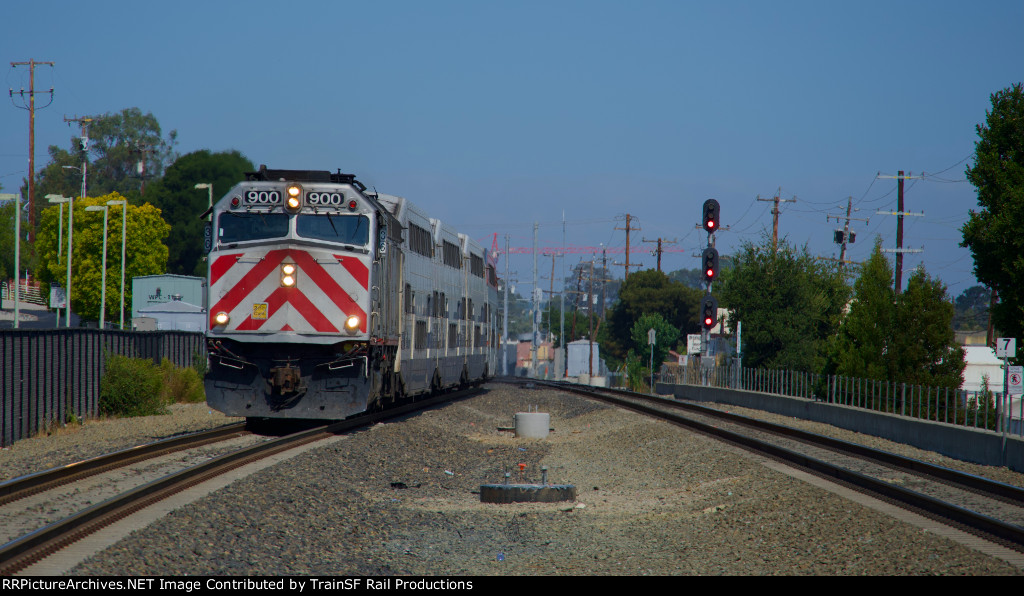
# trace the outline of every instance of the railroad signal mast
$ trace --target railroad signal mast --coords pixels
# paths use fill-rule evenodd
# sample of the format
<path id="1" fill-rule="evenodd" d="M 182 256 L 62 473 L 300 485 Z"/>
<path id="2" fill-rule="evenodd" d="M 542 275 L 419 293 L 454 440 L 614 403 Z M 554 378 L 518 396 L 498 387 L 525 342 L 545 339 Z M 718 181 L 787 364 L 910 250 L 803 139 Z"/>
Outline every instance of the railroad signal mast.
<path id="1" fill-rule="evenodd" d="M 717 278 L 719 271 L 719 255 L 717 250 L 714 246 L 714 234 L 720 227 L 720 203 L 714 199 L 707 199 L 703 205 L 702 226 L 707 233 L 707 246 L 701 255 L 702 265 L 702 276 L 706 284 L 706 292 L 701 304 L 701 311 L 702 343 L 701 356 L 709 356 L 710 332 L 717 322 L 717 314 L 718 308 L 717 301 L 711 294 L 713 281 Z"/>

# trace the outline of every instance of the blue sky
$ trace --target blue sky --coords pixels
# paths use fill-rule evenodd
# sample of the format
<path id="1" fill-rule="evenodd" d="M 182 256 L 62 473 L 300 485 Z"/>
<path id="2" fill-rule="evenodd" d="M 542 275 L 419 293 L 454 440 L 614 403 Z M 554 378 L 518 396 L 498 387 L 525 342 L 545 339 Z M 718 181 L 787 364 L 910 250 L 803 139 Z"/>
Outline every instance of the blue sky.
<path id="1" fill-rule="evenodd" d="M 40 0 L 7 5 L 0 27 L 0 55 L 7 88 L 28 89 L 28 69 L 9 62 L 54 61 L 36 69 L 36 89 L 54 88 L 53 104 L 36 112 L 36 168 L 45 164 L 47 145 L 67 146 L 76 132 L 62 118 L 138 107 L 178 134 L 177 151 L 238 149 L 255 163 L 275 168 L 342 169 L 382 192 L 404 196 L 485 244 L 509 234 L 512 247 L 531 247 L 534 222 L 539 222 L 540 246 L 561 246 L 565 213 L 567 245 L 624 247 L 625 214 L 635 217 L 633 240 L 674 239 L 662 269 L 695 268 L 707 235 L 695 229 L 704 199 L 717 198 L 724 212 L 716 246 L 725 254 L 771 230 L 771 205 L 756 198 L 797 198 L 781 207 L 780 234 L 820 256 L 839 256 L 828 214 L 844 214 L 847 197 L 854 199 L 857 238 L 848 258 L 865 259 L 877 234 L 888 248 L 895 247 L 896 218 L 874 212 L 895 209 L 896 181 L 875 178 L 901 170 L 926 178 L 907 181 L 906 209 L 926 216 L 906 218 L 905 247 L 925 249 L 904 259 L 908 271 L 920 263 L 948 284 L 952 297 L 974 284 L 970 252 L 958 247 L 961 226 L 976 203 L 975 189 L 963 179 L 992 93 L 1024 79 L 1024 1 L 726 1 L 308 2 L 65 2 Z M 28 169 L 28 113 L 9 102 L 0 112 L 0 181 L 6 193 L 16 189 Z M 510 261 L 523 291 L 532 284 L 532 257 L 518 254 Z M 633 254 L 631 261 L 654 267 L 654 256 Z M 541 276 L 550 276 L 551 259 L 541 259 Z M 588 256 L 567 255 L 565 269 Z"/>

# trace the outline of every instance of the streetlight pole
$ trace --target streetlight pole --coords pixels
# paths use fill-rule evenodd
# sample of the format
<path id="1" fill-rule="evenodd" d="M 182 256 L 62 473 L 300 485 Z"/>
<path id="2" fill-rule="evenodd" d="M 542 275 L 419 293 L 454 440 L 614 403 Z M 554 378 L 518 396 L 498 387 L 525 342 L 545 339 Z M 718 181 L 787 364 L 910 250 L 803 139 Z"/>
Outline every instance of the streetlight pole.
<path id="1" fill-rule="evenodd" d="M 18 286 L 20 273 L 19 269 L 20 263 L 20 227 L 21 211 L 20 194 L 11 194 L 5 193 L 0 195 L 0 199 L 9 199 L 14 201 L 15 208 L 14 212 L 15 222 L 14 249 L 14 291 L 13 295 L 14 301 L 14 317 L 13 326 L 16 330 L 19 326 L 20 314 L 18 296 Z"/>
<path id="2" fill-rule="evenodd" d="M 71 273 L 71 215 L 73 208 L 73 197 L 64 197 L 61 195 L 50 194 L 45 196 L 50 203 L 60 204 L 60 220 L 58 250 L 59 257 L 62 251 L 63 204 L 68 202 L 69 208 L 69 256 L 66 264 L 67 276 L 65 292 L 66 320 L 66 326 L 70 327 L 70 295 Z M 57 315 L 57 326 L 59 329 L 59 309 Z"/>
<path id="3" fill-rule="evenodd" d="M 106 282 L 105 284 L 106 272 L 107 232 L 108 214 L 109 207 L 105 205 L 86 206 L 85 211 L 103 211 L 104 215 L 103 247 L 101 277 L 101 301 L 99 323 L 99 327 L 101 330 L 105 328 L 105 298 Z"/>
<path id="4" fill-rule="evenodd" d="M 121 273 L 120 320 L 120 329 L 124 331 L 124 316 L 125 308 L 124 301 L 125 295 L 126 243 L 126 231 L 127 205 L 125 200 L 111 200 L 106 203 L 109 206 L 122 205 L 122 230 Z"/>
<path id="5" fill-rule="evenodd" d="M 198 183 L 193 187 L 196 189 L 207 189 L 209 197 L 209 207 L 212 208 L 212 199 L 213 183 Z"/>
<path id="6" fill-rule="evenodd" d="M 73 199 L 69 204 L 69 243 L 67 289 L 66 288 L 67 299 L 67 312 L 66 321 L 67 327 L 70 327 L 71 301 L 71 272 L 73 260 Z M 87 171 L 87 162 L 83 159 L 81 168 L 74 166 L 62 166 L 62 168 L 78 170 L 82 175 L 82 181 L 80 198 L 84 200 L 87 193 L 86 179 Z"/>

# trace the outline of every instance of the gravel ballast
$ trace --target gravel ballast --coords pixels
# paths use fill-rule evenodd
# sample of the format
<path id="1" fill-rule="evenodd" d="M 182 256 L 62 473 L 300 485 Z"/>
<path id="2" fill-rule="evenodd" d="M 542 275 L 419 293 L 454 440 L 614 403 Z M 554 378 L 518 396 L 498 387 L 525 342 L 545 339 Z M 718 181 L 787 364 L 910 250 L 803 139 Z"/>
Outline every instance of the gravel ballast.
<path id="1" fill-rule="evenodd" d="M 362 431 L 246 477 L 141 529 L 73 569 L 72 574 L 105 575 L 318 575 L 759 574 L 1015 574 L 1021 571 L 1001 561 L 771 469 L 731 447 L 662 422 L 558 392 L 491 383 L 486 394 Z M 479 486 L 501 482 L 508 471 L 512 482 L 540 482 L 540 466 L 547 466 L 550 483 L 576 485 L 575 502 L 494 504 L 480 503 Z M 552 435 L 542 440 L 518 439 L 498 428 L 511 426 L 513 414 L 534 408 L 551 414 Z M 157 420 L 188 419 L 191 426 L 229 422 L 215 412 L 188 406 Z M 3 468 L 38 447 L 22 441 L 0 456 Z M 60 447 L 52 458 L 67 457 L 69 447 Z M 89 423 L 69 437 L 82 434 L 97 423 Z"/>

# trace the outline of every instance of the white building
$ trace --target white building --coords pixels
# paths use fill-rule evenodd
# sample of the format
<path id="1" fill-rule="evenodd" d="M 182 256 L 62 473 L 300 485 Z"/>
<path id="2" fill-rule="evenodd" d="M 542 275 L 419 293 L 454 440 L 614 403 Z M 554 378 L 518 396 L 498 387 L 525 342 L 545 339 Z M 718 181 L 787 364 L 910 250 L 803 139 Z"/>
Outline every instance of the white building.
<path id="1" fill-rule="evenodd" d="M 1002 392 L 1003 378 L 1002 360 L 995 357 L 994 349 L 983 345 L 968 345 L 964 347 L 966 365 L 963 373 L 964 379 L 961 389 L 968 391 L 981 391 L 983 386 L 983 377 L 987 375 L 990 390 L 994 392 Z"/>
<path id="2" fill-rule="evenodd" d="M 153 321 L 155 323 L 155 330 L 169 330 L 203 332 L 206 328 L 206 309 L 198 306 L 177 300 L 172 301 L 139 309 L 139 316 L 135 318 L 135 329 L 140 330 L 152 330 Z"/>

